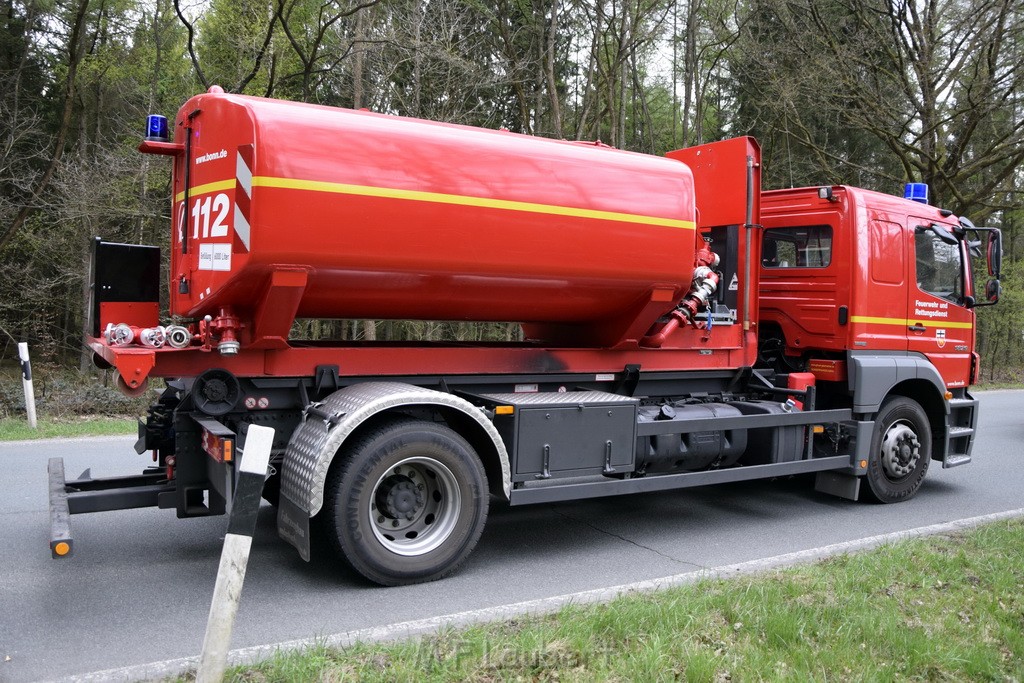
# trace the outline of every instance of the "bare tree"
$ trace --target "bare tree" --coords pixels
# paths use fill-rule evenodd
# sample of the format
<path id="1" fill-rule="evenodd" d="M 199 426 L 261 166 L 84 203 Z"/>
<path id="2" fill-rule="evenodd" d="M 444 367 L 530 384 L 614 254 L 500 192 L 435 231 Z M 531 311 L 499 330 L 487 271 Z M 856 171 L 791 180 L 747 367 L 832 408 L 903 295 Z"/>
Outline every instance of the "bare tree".
<path id="1" fill-rule="evenodd" d="M 205 89 L 216 83 L 231 92 L 244 92 L 262 73 L 265 80 L 262 89 L 268 96 L 274 91 L 273 40 L 277 27 L 277 14 L 272 4 L 251 3 L 245 0 L 232 4 L 232 0 L 222 0 L 208 5 L 184 7 L 181 0 L 174 0 L 175 12 L 187 32 L 187 51 L 196 74 Z M 264 62 L 271 59 L 270 73 L 264 73 Z M 194 13 L 200 14 L 198 19 L 190 17 Z"/>
<path id="2" fill-rule="evenodd" d="M 318 78 L 338 68 L 342 60 L 347 59 L 358 43 L 354 40 L 345 41 L 340 45 L 328 45 L 328 41 L 334 31 L 344 20 L 354 16 L 358 17 L 357 24 L 362 20 L 363 11 L 378 4 L 379 0 L 369 0 L 344 6 L 334 2 L 317 2 L 311 6 L 303 0 L 277 0 L 276 17 L 301 66 L 298 76 L 301 80 L 301 101 L 312 101 Z M 362 36 L 356 36 L 359 42 L 366 39 Z M 357 83 L 362 87 L 361 73 Z M 311 18 L 315 13 L 315 21 Z"/>
<path id="3" fill-rule="evenodd" d="M 79 0 L 77 4 L 71 5 L 69 14 L 70 18 L 62 51 L 66 73 L 62 90 L 59 121 L 53 140 L 48 162 L 43 172 L 35 182 L 30 195 L 17 211 L 12 219 L 0 229 L 0 249 L 4 248 L 22 227 L 27 219 L 37 208 L 37 202 L 47 190 L 61 161 L 73 123 L 73 115 L 77 92 L 77 73 L 85 53 L 85 41 L 89 4 L 89 0 Z"/>
<path id="4" fill-rule="evenodd" d="M 791 140 L 810 152 L 821 166 L 871 173 L 883 165 L 869 156 L 859 169 L 835 140 L 821 137 L 823 120 L 841 138 L 844 129 L 860 131 L 878 139 L 901 170 L 889 176 L 892 185 L 907 179 L 929 183 L 936 203 L 980 219 L 1020 203 L 1010 189 L 1019 181 L 1014 175 L 1024 159 L 1024 16 L 1015 0 L 851 0 L 826 3 L 803 0 L 760 0 L 758 7 L 776 20 L 778 34 L 748 35 L 743 43 L 750 57 L 775 66 L 778 82 L 764 89 L 760 98 L 775 97 L 778 116 Z M 768 65 L 758 72 L 767 83 L 773 78 Z"/>
<path id="5" fill-rule="evenodd" d="M 673 145 L 699 145 L 708 141 L 705 125 L 709 111 L 716 107 L 717 100 L 710 95 L 716 77 L 722 77 L 725 58 L 739 38 L 745 17 L 737 0 L 687 0 L 683 8 L 682 22 L 674 21 L 673 93 L 678 80 L 682 82 L 682 100 L 679 104 L 679 124 L 680 140 L 676 140 L 676 118 L 673 119 Z M 678 63 L 678 52 L 682 52 L 682 64 Z M 679 13 L 678 1 L 673 11 Z"/>
<path id="6" fill-rule="evenodd" d="M 627 117 L 637 84 L 644 81 L 634 76 L 650 55 L 649 51 L 667 28 L 668 6 L 658 0 L 595 0 L 592 6 L 584 5 L 584 15 L 591 46 L 576 131 L 577 138 L 591 137 L 600 138 L 606 130 L 609 144 L 624 148 L 631 145 L 627 136 L 628 124 Z"/>

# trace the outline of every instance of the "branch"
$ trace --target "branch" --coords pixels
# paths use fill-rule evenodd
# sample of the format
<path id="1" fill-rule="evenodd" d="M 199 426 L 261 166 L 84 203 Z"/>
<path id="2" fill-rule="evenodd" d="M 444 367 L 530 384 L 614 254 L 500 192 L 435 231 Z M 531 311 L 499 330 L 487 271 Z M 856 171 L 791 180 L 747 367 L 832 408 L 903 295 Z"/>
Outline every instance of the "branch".
<path id="1" fill-rule="evenodd" d="M 180 7 L 180 0 L 173 0 L 175 11 L 179 19 L 186 29 L 188 34 L 187 47 L 190 58 L 197 75 L 205 90 L 209 89 L 210 85 L 201 67 L 197 56 L 194 49 L 194 42 L 195 32 L 193 24 L 186 18 Z"/>

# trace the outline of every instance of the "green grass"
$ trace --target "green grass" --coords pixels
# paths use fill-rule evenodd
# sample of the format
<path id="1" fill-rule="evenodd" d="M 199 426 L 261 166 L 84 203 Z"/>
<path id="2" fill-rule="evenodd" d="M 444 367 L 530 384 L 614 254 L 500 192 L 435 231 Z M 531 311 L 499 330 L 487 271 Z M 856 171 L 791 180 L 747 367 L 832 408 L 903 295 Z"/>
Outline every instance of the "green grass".
<path id="1" fill-rule="evenodd" d="M 744 578 L 708 581 L 651 594 L 630 595 L 600 606 L 569 606 L 556 614 L 449 631 L 422 640 L 380 645 L 359 645 L 339 651 L 320 646 L 303 652 L 284 653 L 258 665 L 230 670 L 230 681 L 837 681 L 1024 681 L 1024 522 L 1002 522 L 956 536 L 916 540 L 858 555 L 836 557 L 815 565 Z"/>
<path id="2" fill-rule="evenodd" d="M 971 392 L 990 390 L 1004 390 L 1008 389 L 1013 390 L 1017 390 L 1024 389 L 1024 384 L 1020 381 L 1007 380 L 1003 381 L 982 382 L 970 388 Z"/>
<path id="3" fill-rule="evenodd" d="M 37 419 L 37 429 L 31 429 L 25 418 L 0 418 L 0 441 L 26 440 L 48 438 L 117 435 L 133 435 L 137 433 L 137 423 L 135 418 L 94 416 L 70 418 L 60 420 L 44 417 Z"/>

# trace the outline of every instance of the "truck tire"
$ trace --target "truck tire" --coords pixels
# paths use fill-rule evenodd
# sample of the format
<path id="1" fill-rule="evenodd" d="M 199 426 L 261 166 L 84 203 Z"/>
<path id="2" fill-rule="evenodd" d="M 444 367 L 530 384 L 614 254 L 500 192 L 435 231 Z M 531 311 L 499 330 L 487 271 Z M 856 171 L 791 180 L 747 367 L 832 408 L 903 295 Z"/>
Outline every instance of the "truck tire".
<path id="1" fill-rule="evenodd" d="M 475 546 L 483 530 L 488 511 L 488 492 L 483 465 L 468 442 L 447 426 L 408 418 L 392 418 L 357 436 L 338 453 L 328 478 L 320 524 L 334 550 L 365 578 L 382 585 L 391 586 L 433 581 L 451 573 L 465 560 Z"/>
<path id="2" fill-rule="evenodd" d="M 930 423 L 924 411 L 916 401 L 902 396 L 892 396 L 883 403 L 877 415 L 866 476 L 867 484 L 866 494 L 868 499 L 880 503 L 893 503 L 912 498 L 921 487 L 931 459 L 932 439 Z"/>

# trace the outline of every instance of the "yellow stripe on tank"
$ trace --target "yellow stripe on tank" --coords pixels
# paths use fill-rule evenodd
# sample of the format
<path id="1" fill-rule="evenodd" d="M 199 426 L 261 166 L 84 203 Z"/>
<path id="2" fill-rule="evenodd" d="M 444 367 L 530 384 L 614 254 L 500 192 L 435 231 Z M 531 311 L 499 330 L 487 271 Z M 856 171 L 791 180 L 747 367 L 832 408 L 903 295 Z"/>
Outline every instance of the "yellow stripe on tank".
<path id="1" fill-rule="evenodd" d="M 670 227 L 689 230 L 695 230 L 695 222 L 682 220 L 650 216 L 508 200 L 420 191 L 284 178 L 255 176 L 252 183 L 254 187 L 278 188 L 395 199 L 441 204 L 486 208 L 613 221 Z"/>
<path id="2" fill-rule="evenodd" d="M 236 179 L 233 179 L 214 182 L 192 187 L 189 192 L 190 197 L 193 197 L 214 192 L 234 189 L 236 185 Z M 185 192 L 179 192 L 175 197 L 175 201 L 179 202 L 184 200 Z"/>

